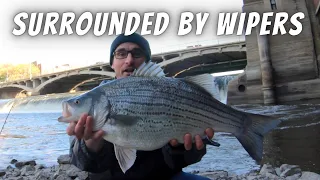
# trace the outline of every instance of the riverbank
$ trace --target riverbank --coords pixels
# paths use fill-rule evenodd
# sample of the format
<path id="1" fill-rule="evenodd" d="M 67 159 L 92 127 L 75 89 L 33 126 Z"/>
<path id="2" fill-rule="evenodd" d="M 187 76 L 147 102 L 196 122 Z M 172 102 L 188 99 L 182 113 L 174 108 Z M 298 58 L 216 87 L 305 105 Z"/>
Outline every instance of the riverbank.
<path id="1" fill-rule="evenodd" d="M 45 167 L 44 165 L 38 164 L 34 161 L 30 161 L 20 162 L 14 159 L 12 160 L 10 165 L 5 169 L 0 171 L 0 178 L 4 179 L 17 180 L 40 180 L 45 179 L 68 180 L 84 180 L 88 179 L 88 173 L 79 169 L 73 165 L 70 164 L 70 159 L 68 155 L 63 155 L 58 157 L 57 161 L 58 165 L 53 166 L 49 167 Z M 258 180 L 262 179 L 293 180 L 320 180 L 320 175 L 312 172 L 302 171 L 299 166 L 293 165 L 284 164 L 279 167 L 273 167 L 265 163 L 260 170 L 240 175 L 234 175 L 230 174 L 226 171 L 220 170 L 208 172 L 200 172 L 194 171 L 192 173 L 207 177 L 214 180 Z"/>

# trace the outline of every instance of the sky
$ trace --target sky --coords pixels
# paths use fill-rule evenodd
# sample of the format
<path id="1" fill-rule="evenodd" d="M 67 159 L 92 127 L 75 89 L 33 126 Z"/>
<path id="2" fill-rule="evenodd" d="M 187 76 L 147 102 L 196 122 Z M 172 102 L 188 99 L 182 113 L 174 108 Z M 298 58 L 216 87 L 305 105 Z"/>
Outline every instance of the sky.
<path id="1" fill-rule="evenodd" d="M 183 48 L 191 44 L 197 44 L 216 43 L 218 38 L 221 42 L 225 39 L 230 39 L 230 36 L 221 37 L 216 36 L 216 29 L 218 13 L 223 12 L 241 12 L 243 3 L 242 0 L 176 0 L 153 0 L 155 1 L 139 0 L 132 1 L 126 0 L 107 1 L 97 0 L 86 1 L 80 0 L 9 0 L 1 2 L 0 9 L 0 64 L 5 63 L 10 63 L 14 64 L 21 63 L 29 63 L 35 61 L 47 66 L 53 66 L 65 64 L 83 66 L 93 64 L 97 62 L 109 62 L 109 50 L 111 42 L 116 36 L 107 34 L 97 37 L 93 35 L 92 31 L 83 36 L 79 36 L 76 34 L 59 36 L 59 35 L 42 36 L 42 32 L 36 36 L 30 36 L 26 33 L 21 36 L 14 36 L 11 31 L 18 26 L 14 22 L 14 16 L 19 13 L 26 12 L 30 15 L 33 12 L 41 12 L 45 13 L 52 12 L 58 12 L 61 16 L 63 12 L 74 12 L 77 20 L 81 14 L 87 11 L 91 12 L 94 16 L 99 12 L 107 13 L 116 12 L 138 12 L 143 19 L 143 13 L 152 12 L 156 13 L 165 12 L 169 14 L 170 20 L 169 25 L 165 32 L 158 36 L 149 35 L 143 36 L 149 41 L 151 48 L 153 54 L 179 47 Z M 189 11 L 194 14 L 208 12 L 209 16 L 203 30 L 202 35 L 196 35 L 195 17 L 192 30 L 189 34 L 182 36 L 177 35 L 179 25 L 180 13 Z"/>

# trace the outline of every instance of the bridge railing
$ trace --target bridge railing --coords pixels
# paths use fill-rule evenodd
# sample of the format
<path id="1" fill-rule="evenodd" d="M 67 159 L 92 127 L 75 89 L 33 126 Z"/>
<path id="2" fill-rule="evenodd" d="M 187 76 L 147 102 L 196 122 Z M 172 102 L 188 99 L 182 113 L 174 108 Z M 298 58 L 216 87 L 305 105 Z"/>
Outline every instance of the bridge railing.
<path id="1" fill-rule="evenodd" d="M 233 36 L 227 37 L 223 36 L 225 37 L 220 37 L 212 39 L 201 41 L 194 41 L 192 42 L 179 44 L 164 46 L 160 48 L 153 50 L 153 55 L 171 52 L 173 51 L 177 51 L 189 49 L 194 48 L 199 48 L 207 46 L 221 45 L 226 44 L 241 42 L 245 42 L 245 36 Z M 81 69 L 86 67 L 88 68 L 98 66 L 101 64 L 92 64 L 92 65 L 81 67 L 73 68 L 67 69 L 69 70 L 60 71 L 52 73 L 44 73 L 38 76 L 32 78 L 39 78 L 57 74 L 65 73 L 77 70 L 81 70 Z M 31 79 L 27 77 L 25 78 L 20 80 L 6 81 L 0 81 L 0 85 L 18 81 L 30 80 Z"/>
<path id="2" fill-rule="evenodd" d="M 153 50 L 153 53 L 156 54 L 160 54 L 168 52 L 183 50 L 190 48 L 197 48 L 207 46 L 220 45 L 232 43 L 243 42 L 245 41 L 245 36 L 232 36 L 228 37 L 221 37 L 208 40 L 200 41 L 195 41 L 187 43 L 183 43 L 179 44 L 164 46 L 160 48 Z"/>

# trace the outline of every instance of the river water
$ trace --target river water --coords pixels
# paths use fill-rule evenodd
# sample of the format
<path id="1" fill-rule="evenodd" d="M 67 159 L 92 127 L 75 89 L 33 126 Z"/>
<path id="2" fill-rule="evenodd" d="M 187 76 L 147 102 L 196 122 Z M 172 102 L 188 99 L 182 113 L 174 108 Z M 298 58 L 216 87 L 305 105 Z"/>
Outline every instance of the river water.
<path id="1" fill-rule="evenodd" d="M 78 95 L 79 93 L 74 94 L 57 94 L 10 100 L 0 100 L 0 127 L 4 126 L 3 130 L 0 136 L 0 169 L 6 168 L 10 163 L 11 159 L 16 159 L 20 161 L 29 160 L 35 160 L 40 164 L 48 166 L 57 164 L 57 156 L 67 154 L 69 150 L 69 136 L 65 133 L 67 124 L 60 123 L 56 120 L 61 114 L 61 101 L 72 96 Z M 285 105 L 273 106 L 251 105 L 239 105 L 233 107 L 244 111 L 261 114 L 270 115 L 283 120 L 280 126 L 265 137 L 264 146 L 264 158 L 262 163 L 270 163 L 278 166 L 285 163 L 300 165 L 303 170 L 320 173 L 320 105 L 313 105 L 305 104 L 303 105 Z M 218 147 L 207 146 L 207 153 L 200 162 L 189 166 L 183 169 L 188 172 L 195 171 L 226 170 L 234 174 L 240 174 L 248 172 L 255 169 L 259 169 L 260 165 L 256 164 L 250 157 L 237 140 L 236 138 L 229 134 L 223 133 L 216 133 L 214 139 L 222 145 Z M 222 99 L 226 99 L 225 95 L 227 90 L 225 84 L 220 93 Z M 229 78 L 224 83 L 228 84 Z"/>

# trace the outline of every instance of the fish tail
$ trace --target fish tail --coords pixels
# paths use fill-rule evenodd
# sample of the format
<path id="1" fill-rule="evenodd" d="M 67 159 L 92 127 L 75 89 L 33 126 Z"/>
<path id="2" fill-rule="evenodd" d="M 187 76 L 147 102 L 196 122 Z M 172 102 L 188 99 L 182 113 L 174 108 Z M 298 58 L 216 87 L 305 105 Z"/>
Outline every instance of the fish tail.
<path id="1" fill-rule="evenodd" d="M 279 125 L 282 122 L 279 120 L 274 120 L 270 118 L 272 117 L 262 115 L 252 114 L 246 113 L 246 114 L 248 118 L 245 122 L 252 122 L 244 126 L 245 130 L 245 131 L 242 132 L 237 134 L 236 137 L 242 145 L 252 158 L 258 162 L 262 161 L 263 151 L 263 141 L 264 135 Z"/>

